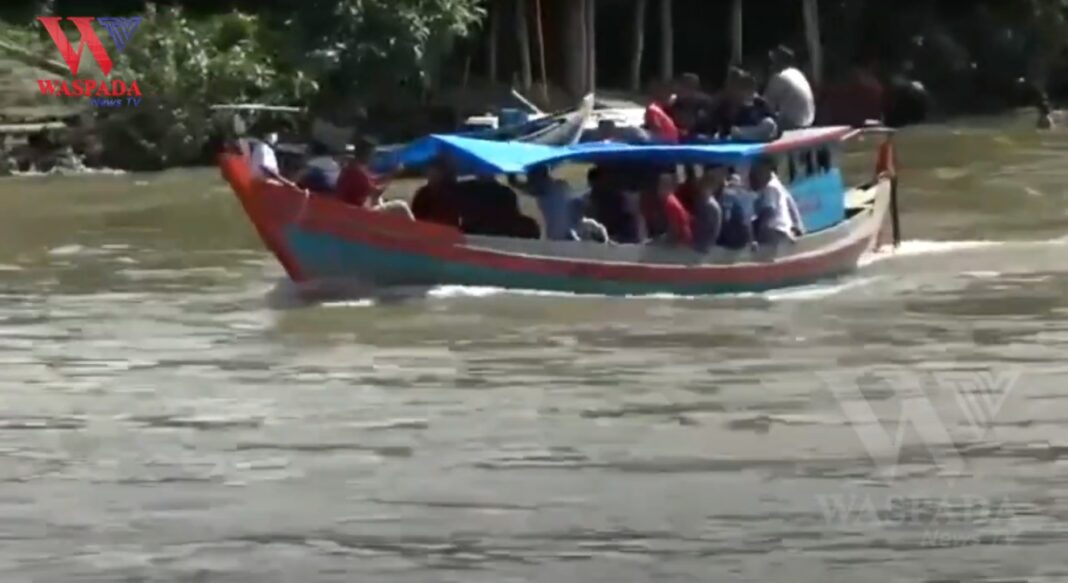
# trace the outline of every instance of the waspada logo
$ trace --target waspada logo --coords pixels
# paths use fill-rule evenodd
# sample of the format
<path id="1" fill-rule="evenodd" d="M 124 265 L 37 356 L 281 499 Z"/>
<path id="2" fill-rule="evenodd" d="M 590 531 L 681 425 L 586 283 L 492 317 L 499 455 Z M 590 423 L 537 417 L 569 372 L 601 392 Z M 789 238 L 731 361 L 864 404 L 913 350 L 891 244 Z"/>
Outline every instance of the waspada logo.
<path id="1" fill-rule="evenodd" d="M 94 105 L 102 107 L 138 106 L 141 101 L 141 91 L 136 81 L 110 77 L 114 63 L 93 25 L 95 20 L 106 32 L 120 55 L 142 21 L 140 17 L 71 17 L 43 16 L 38 18 L 53 41 L 73 78 L 69 80 L 38 79 L 41 95 L 90 99 Z M 101 81 L 90 79 L 77 79 L 82 55 L 87 47 L 106 79 Z M 63 19 L 73 24 L 80 36 L 77 50 L 71 43 L 61 25 Z"/>

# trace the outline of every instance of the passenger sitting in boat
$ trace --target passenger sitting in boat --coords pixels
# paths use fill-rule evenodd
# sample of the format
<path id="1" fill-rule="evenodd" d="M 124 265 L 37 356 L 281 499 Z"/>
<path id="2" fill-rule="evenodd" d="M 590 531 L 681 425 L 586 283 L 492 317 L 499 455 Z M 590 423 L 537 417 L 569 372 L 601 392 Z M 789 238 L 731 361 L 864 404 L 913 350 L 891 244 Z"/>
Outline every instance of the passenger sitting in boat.
<path id="1" fill-rule="evenodd" d="M 348 159 L 338 178 L 335 196 L 341 201 L 354 206 L 407 217 L 414 220 L 414 215 L 406 202 L 402 200 L 383 201 L 382 196 L 395 175 L 405 169 L 400 164 L 387 176 L 375 176 L 368 167 L 377 145 L 370 139 L 365 138 L 358 141 L 352 156 Z"/>
<path id="2" fill-rule="evenodd" d="M 295 183 L 287 179 L 281 174 L 274 149 L 277 144 L 277 134 L 272 133 L 265 136 L 264 141 L 253 138 L 240 138 L 237 143 L 240 152 L 248 157 L 250 170 L 253 178 L 262 180 L 267 179 L 272 179 L 286 186 L 297 187 Z"/>
<path id="3" fill-rule="evenodd" d="M 336 188 L 332 188 L 340 200 L 354 206 L 362 207 L 369 206 L 375 206 L 386 187 L 368 168 L 372 156 L 375 148 L 373 143 L 368 140 L 361 140 L 356 146 L 352 156 L 340 171 L 336 181 Z M 307 174 L 317 174 L 321 177 L 328 177 L 328 172 L 312 170 Z M 325 146 L 319 145 L 315 149 L 316 153 L 325 151 Z"/>
<path id="4" fill-rule="evenodd" d="M 706 252 L 717 243 L 721 233 L 723 215 L 720 203 L 726 184 L 726 171 L 721 167 L 707 166 L 699 180 L 695 182 L 696 189 L 693 195 L 692 208 L 688 209 L 691 213 L 693 220 L 693 236 L 695 249 L 700 252 Z"/>
<path id="5" fill-rule="evenodd" d="M 732 69 L 728 79 L 724 97 L 716 111 L 714 123 L 716 134 L 721 139 L 764 142 L 776 140 L 781 133 L 773 111 L 766 101 L 758 94 L 756 81 L 752 75 L 739 69 Z"/>
<path id="6" fill-rule="evenodd" d="M 427 183 L 417 190 L 412 200 L 411 210 L 416 220 L 434 223 L 459 228 L 461 224 L 461 217 L 460 206 L 457 194 L 457 177 L 453 167 L 448 160 L 441 158 L 430 165 L 427 171 Z"/>
<path id="7" fill-rule="evenodd" d="M 528 175 L 528 184 L 527 189 L 536 200 L 543 217 L 546 238 L 550 240 L 574 240 L 574 232 L 578 226 L 582 216 L 575 213 L 574 197 L 570 187 L 565 181 L 551 177 L 549 166 L 543 165 L 531 169 Z"/>
<path id="8" fill-rule="evenodd" d="M 456 183 L 459 190 L 458 196 L 464 198 L 462 222 L 463 231 L 468 234 L 518 238 L 525 239 L 539 239 L 541 235 L 537 222 L 521 213 L 515 191 L 499 182 L 491 174 L 483 174 L 473 180 Z"/>
<path id="9" fill-rule="evenodd" d="M 705 126 L 715 110 L 715 100 L 702 90 L 700 77 L 693 73 L 683 73 L 676 82 L 676 93 L 669 112 L 678 127 L 684 125 L 690 128 L 696 133 L 700 133 L 700 129 Z"/>
<path id="10" fill-rule="evenodd" d="M 309 157 L 296 178 L 296 183 L 301 187 L 315 192 L 328 193 L 333 193 L 336 189 L 341 170 L 340 165 L 332 155 L 330 149 L 324 144 L 314 140 L 309 146 Z"/>
<path id="11" fill-rule="evenodd" d="M 652 89 L 652 98 L 645 110 L 644 121 L 644 128 L 649 132 L 650 136 L 654 141 L 662 143 L 678 143 L 680 135 L 678 127 L 669 112 L 674 96 L 666 84 L 657 82 Z"/>
<path id="12" fill-rule="evenodd" d="M 659 186 L 662 172 L 642 173 L 635 174 L 634 179 L 638 193 L 641 223 L 644 231 L 643 241 L 647 239 L 656 239 L 661 237 L 668 231 L 668 224 L 664 205 L 659 194 Z"/>
<path id="13" fill-rule="evenodd" d="M 619 243 L 633 244 L 641 242 L 639 224 L 640 218 L 628 209 L 622 187 L 621 180 L 602 167 L 595 167 L 588 170 L 587 179 L 590 189 L 588 197 L 588 215 L 604 226 L 611 241 Z"/>
<path id="14" fill-rule="evenodd" d="M 684 165 L 684 176 L 685 178 L 676 191 L 676 195 L 688 212 L 692 214 L 696 211 L 697 199 L 702 188 L 701 181 L 697 174 L 696 169 L 693 165 Z"/>
<path id="15" fill-rule="evenodd" d="M 724 177 L 724 186 L 719 190 L 718 201 L 722 214 L 722 224 L 717 245 L 732 250 L 740 250 L 752 246 L 755 240 L 753 229 L 754 224 L 753 213 L 753 195 L 749 193 L 742 187 L 740 177 L 730 168 L 724 169 L 720 168 L 711 170 L 715 172 L 722 172 Z"/>
<path id="16" fill-rule="evenodd" d="M 796 238 L 804 234 L 803 222 L 795 201 L 790 193 L 777 176 L 775 172 L 775 161 L 765 156 L 754 163 L 750 173 L 750 187 L 755 194 L 755 210 L 754 231 L 759 245 L 777 246 L 786 242 L 795 242 Z"/>
<path id="17" fill-rule="evenodd" d="M 662 206 L 668 229 L 662 239 L 670 244 L 680 246 L 689 246 L 693 245 L 692 218 L 675 194 L 677 183 L 677 178 L 674 172 L 660 174 L 657 183 L 657 195 Z"/>
<path id="18" fill-rule="evenodd" d="M 772 75 L 768 82 L 765 92 L 765 99 L 773 111 L 777 113 L 779 125 L 785 130 L 810 127 L 815 119 L 815 107 L 813 90 L 806 77 L 797 67 L 793 51 L 783 45 L 769 53 Z"/>

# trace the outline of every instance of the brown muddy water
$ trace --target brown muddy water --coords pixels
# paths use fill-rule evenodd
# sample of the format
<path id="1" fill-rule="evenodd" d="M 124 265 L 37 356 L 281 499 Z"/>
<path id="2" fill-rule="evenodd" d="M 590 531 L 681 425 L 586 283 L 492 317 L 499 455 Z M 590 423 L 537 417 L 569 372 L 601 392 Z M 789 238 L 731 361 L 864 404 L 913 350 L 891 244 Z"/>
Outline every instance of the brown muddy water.
<path id="1" fill-rule="evenodd" d="M 354 299 L 301 306 L 214 170 L 185 170 L 146 175 L 18 178 L 0 181 L 0 573 L 2 581 L 59 581 L 715 582 L 1065 581 L 1068 546 L 1068 438 L 1068 133 L 1035 134 L 1020 120 L 912 129 L 900 136 L 905 243 L 897 254 L 869 259 L 856 275 L 823 285 L 758 295 L 715 298 L 593 298 L 448 287 L 396 301 Z"/>

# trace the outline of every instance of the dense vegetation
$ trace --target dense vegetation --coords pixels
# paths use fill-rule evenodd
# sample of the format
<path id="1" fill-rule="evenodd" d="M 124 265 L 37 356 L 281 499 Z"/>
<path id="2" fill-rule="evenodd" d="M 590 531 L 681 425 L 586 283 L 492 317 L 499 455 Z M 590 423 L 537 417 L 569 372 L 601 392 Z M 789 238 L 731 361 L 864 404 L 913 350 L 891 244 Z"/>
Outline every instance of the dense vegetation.
<path id="1" fill-rule="evenodd" d="M 17 39 L 54 59 L 54 47 L 32 23 L 39 14 L 146 15 L 132 43 L 128 44 L 119 64 L 126 77 L 137 78 L 147 98 L 141 108 L 102 112 L 106 152 L 115 154 L 107 163 L 128 167 L 149 168 L 186 163 L 198 159 L 210 119 L 207 105 L 221 102 L 300 103 L 334 115 L 358 111 L 357 105 L 419 111 L 430 91 L 462 76 L 457 69 L 484 75 L 486 67 L 479 40 L 490 0 L 183 0 L 151 4 L 141 0 L 6 0 L 0 7 L 0 18 Z M 853 65 L 870 64 L 885 76 L 903 71 L 926 84 L 946 112 L 988 110 L 1032 101 L 1035 87 L 1058 93 L 1068 89 L 1065 49 L 1068 41 L 1068 0 L 978 0 L 970 3 L 947 0 L 821 0 L 828 82 L 847 75 Z M 677 69 L 701 71 L 707 80 L 725 68 L 728 1 L 675 0 L 675 45 Z M 798 0 L 745 0 L 747 24 L 746 50 L 755 56 L 781 41 L 804 47 Z M 615 1 L 613 10 L 598 11 L 598 77 L 600 86 L 626 86 L 628 65 L 617 55 L 629 53 L 627 3 Z M 650 13 L 644 77 L 655 75 L 656 25 Z M 505 48 L 501 66 L 506 80 L 516 68 Z M 464 59 L 456 59 L 458 41 L 465 39 Z M 415 119 L 411 116 L 378 115 L 374 119 Z M 505 31 L 502 44 L 517 42 Z"/>

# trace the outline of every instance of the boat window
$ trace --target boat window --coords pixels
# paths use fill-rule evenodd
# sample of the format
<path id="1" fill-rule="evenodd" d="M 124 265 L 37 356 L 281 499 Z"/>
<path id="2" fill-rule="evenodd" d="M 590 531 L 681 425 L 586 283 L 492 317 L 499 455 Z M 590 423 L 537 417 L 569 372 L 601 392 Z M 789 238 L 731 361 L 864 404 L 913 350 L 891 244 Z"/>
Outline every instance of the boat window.
<path id="1" fill-rule="evenodd" d="M 828 148 L 820 148 L 817 152 L 817 156 L 818 166 L 821 173 L 829 173 L 832 168 L 832 157 Z"/>
<path id="2" fill-rule="evenodd" d="M 816 175 L 818 171 L 815 158 L 814 151 L 808 150 L 803 153 L 806 172 L 806 176 L 812 176 Z"/>

